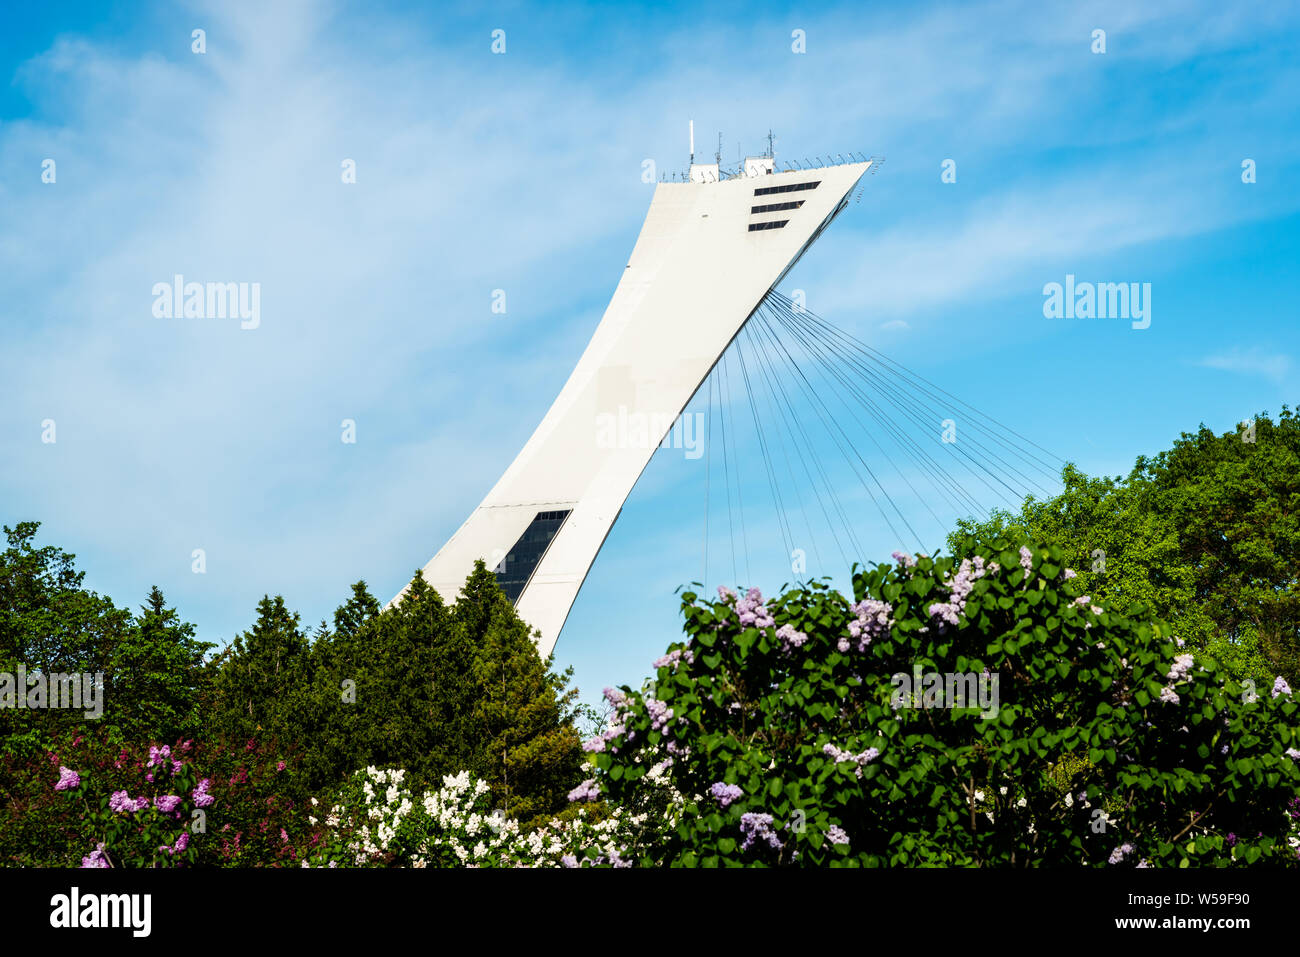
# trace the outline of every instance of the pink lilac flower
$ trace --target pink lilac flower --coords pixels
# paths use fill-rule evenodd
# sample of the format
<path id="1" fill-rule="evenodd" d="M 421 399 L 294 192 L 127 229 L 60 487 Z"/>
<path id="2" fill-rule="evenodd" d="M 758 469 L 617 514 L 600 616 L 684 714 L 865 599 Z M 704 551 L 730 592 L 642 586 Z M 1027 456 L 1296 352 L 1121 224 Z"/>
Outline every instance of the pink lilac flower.
<path id="1" fill-rule="evenodd" d="M 160 811 L 164 813 L 170 813 L 176 810 L 181 802 L 181 797 L 174 795 L 157 796 L 154 800 L 154 806 Z"/>
<path id="2" fill-rule="evenodd" d="M 280 760 L 277 764 L 276 771 L 284 771 L 286 767 L 286 761 Z"/>
<path id="3" fill-rule="evenodd" d="M 142 796 L 137 799 L 131 799 L 126 790 L 120 790 L 113 793 L 109 799 L 109 808 L 117 813 L 131 814 L 148 807 L 150 803 L 149 798 Z"/>
<path id="4" fill-rule="evenodd" d="M 1276 676 L 1272 691 L 1272 697 L 1276 698 L 1282 694 L 1291 695 L 1292 691 L 1288 684 L 1282 676 Z"/>
<path id="5" fill-rule="evenodd" d="M 61 791 L 75 788 L 79 786 L 80 782 L 79 774 L 75 771 L 60 765 L 60 778 L 54 788 L 57 791 Z"/>
<path id="6" fill-rule="evenodd" d="M 743 796 L 743 790 L 737 785 L 719 782 L 713 784 L 710 789 L 710 793 L 718 802 L 721 807 L 725 808 Z"/>
<path id="7" fill-rule="evenodd" d="M 173 775 L 179 774 L 184 764 L 179 760 L 172 760 L 172 771 Z"/>
<path id="8" fill-rule="evenodd" d="M 155 765 L 162 765 L 164 760 L 170 758 L 170 748 L 165 745 L 161 747 L 155 746 L 150 746 L 150 755 L 147 767 L 152 767 Z"/>
<path id="9" fill-rule="evenodd" d="M 604 751 L 606 742 L 602 736 L 597 736 L 585 742 L 582 746 L 584 752 L 591 753 L 598 753 Z"/>
<path id="10" fill-rule="evenodd" d="M 747 812 L 741 818 L 740 827 L 744 840 L 741 846 L 741 850 L 747 850 L 758 841 L 765 841 L 772 849 L 779 849 L 782 845 L 780 838 L 773 829 L 773 815 L 753 812 Z"/>
<path id="11" fill-rule="evenodd" d="M 832 825 L 827 829 L 826 836 L 827 840 L 832 844 L 837 845 L 842 844 L 849 845 L 849 838 L 847 832 L 837 825 Z"/>
<path id="12" fill-rule="evenodd" d="M 594 779 L 587 779 L 567 794 L 569 802 L 580 801 L 593 801 L 599 799 L 599 789 Z"/>
<path id="13" fill-rule="evenodd" d="M 110 864 L 105 853 L 105 843 L 100 842 L 94 850 L 88 855 L 82 858 L 81 868 L 109 868 Z"/>
<path id="14" fill-rule="evenodd" d="M 198 785 L 192 792 L 191 796 L 196 807 L 207 807 L 212 805 L 215 801 L 215 797 L 208 792 L 211 783 L 210 779 L 206 778 L 200 781 Z"/>

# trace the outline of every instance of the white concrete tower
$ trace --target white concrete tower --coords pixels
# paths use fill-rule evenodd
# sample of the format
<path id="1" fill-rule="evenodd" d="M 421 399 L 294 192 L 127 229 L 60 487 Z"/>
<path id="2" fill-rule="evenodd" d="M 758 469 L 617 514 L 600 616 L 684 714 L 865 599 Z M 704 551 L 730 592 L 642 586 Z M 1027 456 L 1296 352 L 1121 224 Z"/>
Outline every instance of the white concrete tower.
<path id="1" fill-rule="evenodd" d="M 622 278 L 594 335 L 563 388 L 524 448 L 478 507 L 424 568 L 424 578 L 449 602 L 458 594 L 477 558 L 494 568 L 522 619 L 540 632 L 539 652 L 549 655 L 594 559 L 653 452 L 758 304 L 848 203 L 848 197 L 871 161 L 776 173 L 771 157 L 748 158 L 738 175 L 721 179 L 717 164 L 692 164 L 687 182 L 660 182 Z M 601 424 L 627 416 L 651 424 L 645 441 L 602 441 Z"/>

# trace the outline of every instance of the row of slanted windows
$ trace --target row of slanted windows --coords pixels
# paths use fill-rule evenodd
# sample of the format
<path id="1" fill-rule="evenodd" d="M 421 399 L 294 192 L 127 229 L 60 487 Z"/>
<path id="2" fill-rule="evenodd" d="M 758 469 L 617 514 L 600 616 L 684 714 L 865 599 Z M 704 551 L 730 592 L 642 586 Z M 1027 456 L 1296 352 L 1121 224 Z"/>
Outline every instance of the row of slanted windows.
<path id="1" fill-rule="evenodd" d="M 773 194 L 793 192 L 815 189 L 820 183 L 820 181 L 808 182 L 768 187 L 756 188 L 754 192 L 755 196 L 769 195 Z"/>
<path id="2" fill-rule="evenodd" d="M 765 213 L 785 210 L 798 209 L 804 204 L 803 199 L 798 201 L 794 201 L 755 206 L 751 208 L 751 214 Z"/>
<path id="3" fill-rule="evenodd" d="M 788 220 L 782 220 L 778 221 L 773 221 L 754 223 L 750 223 L 748 227 L 748 231 L 756 231 L 782 228 L 787 225 Z"/>

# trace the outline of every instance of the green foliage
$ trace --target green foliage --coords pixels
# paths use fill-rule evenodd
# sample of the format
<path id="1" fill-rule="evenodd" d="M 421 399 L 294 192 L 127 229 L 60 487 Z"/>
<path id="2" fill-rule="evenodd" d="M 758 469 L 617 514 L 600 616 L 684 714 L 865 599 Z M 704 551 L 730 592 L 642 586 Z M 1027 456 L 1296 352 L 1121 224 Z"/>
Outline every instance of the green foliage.
<path id="1" fill-rule="evenodd" d="M 569 675 L 555 675 L 538 654 L 528 627 L 520 620 L 491 573 L 479 561 L 455 604 L 448 607 L 418 572 L 402 602 L 383 611 L 362 581 L 353 586 L 351 599 L 335 613 L 333 631 L 321 625 L 310 642 L 280 598 L 262 600 L 257 625 L 234 642 L 217 664 L 213 723 L 223 736 L 233 740 L 265 734 L 296 743 L 306 785 L 316 791 L 331 788 L 365 766 L 405 767 L 421 785 L 467 769 L 488 782 L 499 807 L 524 821 L 562 809 L 581 768 L 579 737 L 573 727 L 575 691 L 565 690 Z"/>
<path id="2" fill-rule="evenodd" d="M 967 533 L 988 542 L 1007 534 L 1061 547 L 1068 562 L 1080 572 L 1082 588 L 1120 608 L 1147 605 L 1193 647 L 1213 655 L 1231 675 L 1261 683 L 1280 673 L 1294 684 L 1300 681 L 1300 459 L 1300 418 L 1285 406 L 1275 422 L 1264 413 L 1255 420 L 1253 434 L 1244 429 L 1217 435 L 1203 426 L 1194 434 L 1184 433 L 1170 449 L 1152 458 L 1139 458 L 1127 479 L 1090 478 L 1069 465 L 1063 470 L 1064 493 L 1051 499 L 1027 501 L 1017 515 L 1000 511 L 984 522 L 962 522 L 950 541 L 952 548 Z"/>
<path id="3" fill-rule="evenodd" d="M 672 780 L 687 802 L 674 830 L 643 862 L 679 865 L 980 866 L 1096 865 L 1211 866 L 1297 859 L 1286 806 L 1300 791 L 1298 707 L 1290 692 L 1253 695 L 1206 654 L 1188 658 L 1168 627 L 1136 607 L 1129 616 L 1079 593 L 1059 545 L 1018 549 L 1016 540 L 960 540 L 962 560 L 932 558 L 854 572 L 854 602 L 816 582 L 764 603 L 756 591 L 711 603 L 683 594 L 686 640 L 663 661 L 653 682 L 641 693 L 624 689 L 616 719 L 596 756 L 599 788 L 616 805 L 635 800 L 649 770 L 668 753 Z M 912 707 L 901 678 L 921 673 L 997 680 L 997 702 L 935 698 L 931 684 Z M 726 784 L 738 789 L 734 801 L 715 795 Z"/>
<path id="4" fill-rule="evenodd" d="M 85 574 L 74 569 L 74 556 L 52 546 L 35 549 L 33 542 L 40 523 L 26 522 L 4 529 L 9 548 L 0 555 L 0 672 L 17 674 L 20 664 L 28 674 L 103 673 L 103 713 L 99 720 L 116 740 L 174 740 L 194 733 L 199 725 L 199 704 L 204 684 L 203 657 L 211 645 L 196 640 L 193 626 L 181 621 L 155 586 L 138 616 L 81 586 Z M 6 751 L 35 755 L 84 721 L 84 711 L 77 709 L 32 710 L 8 708 L 0 710 L 0 738 Z"/>

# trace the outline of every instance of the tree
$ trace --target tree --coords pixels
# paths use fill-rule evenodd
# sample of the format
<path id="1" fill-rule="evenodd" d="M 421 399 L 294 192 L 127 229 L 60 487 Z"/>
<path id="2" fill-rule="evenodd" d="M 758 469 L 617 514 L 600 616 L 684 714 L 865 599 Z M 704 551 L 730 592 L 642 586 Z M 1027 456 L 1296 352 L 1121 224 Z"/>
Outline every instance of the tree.
<path id="1" fill-rule="evenodd" d="M 985 522 L 961 522 L 949 545 L 970 533 L 987 542 L 1006 534 L 1058 545 L 1079 575 L 1084 590 L 1121 608 L 1147 604 L 1193 647 L 1213 654 L 1233 675 L 1263 683 L 1279 673 L 1294 684 L 1300 677 L 1300 420 L 1285 406 L 1276 423 L 1263 413 L 1249 429 L 1217 435 L 1203 426 L 1196 434 L 1184 433 L 1170 449 L 1152 458 L 1140 457 L 1127 478 L 1091 478 L 1069 465 L 1063 471 L 1064 492 L 1046 500 L 1029 499 L 1017 514 L 998 512 Z"/>
<path id="2" fill-rule="evenodd" d="M 193 733 L 199 722 L 197 710 L 204 679 L 204 657 L 211 645 L 196 640 L 193 625 L 181 621 L 155 586 L 138 616 L 83 587 L 84 572 L 76 571 L 73 555 L 53 546 L 35 548 L 33 542 L 40 523 L 24 522 L 5 530 L 9 548 L 0 556 L 0 671 L 15 675 L 21 664 L 28 675 L 103 675 L 102 689 L 98 692 L 103 711 L 97 719 L 115 740 L 175 740 L 179 735 Z M 0 731 L 9 749 L 39 749 L 87 720 L 84 709 L 0 710 Z"/>
<path id="3" fill-rule="evenodd" d="M 264 733 L 291 740 L 297 717 L 308 704 L 312 677 L 308 641 L 299 626 L 299 615 L 288 610 L 282 597 L 265 597 L 258 603 L 258 618 L 253 627 L 236 638 L 215 663 L 213 718 L 214 729 L 227 737 L 252 738 Z"/>
<path id="4" fill-rule="evenodd" d="M 168 608 L 162 592 L 154 586 L 134 623 L 135 627 L 126 633 L 113 649 L 109 665 L 111 677 L 106 685 L 110 706 L 125 739 L 134 742 L 153 741 L 173 742 L 197 734 L 202 724 L 199 705 L 205 679 L 204 656 L 213 645 L 195 640 L 195 626 L 181 621 L 175 609 Z"/>
<path id="5" fill-rule="evenodd" d="M 472 672 L 476 693 L 473 714 L 484 735 L 475 770 L 488 781 L 506 814 L 524 821 L 565 808 L 567 791 L 576 783 L 583 762 L 579 735 L 574 726 L 576 690 L 565 690 L 572 670 L 558 676 L 551 671 L 552 659 L 542 660 L 528 626 L 519 617 L 482 560 L 476 562 L 453 611 L 453 627 L 461 631 L 463 646 L 473 648 Z"/>

